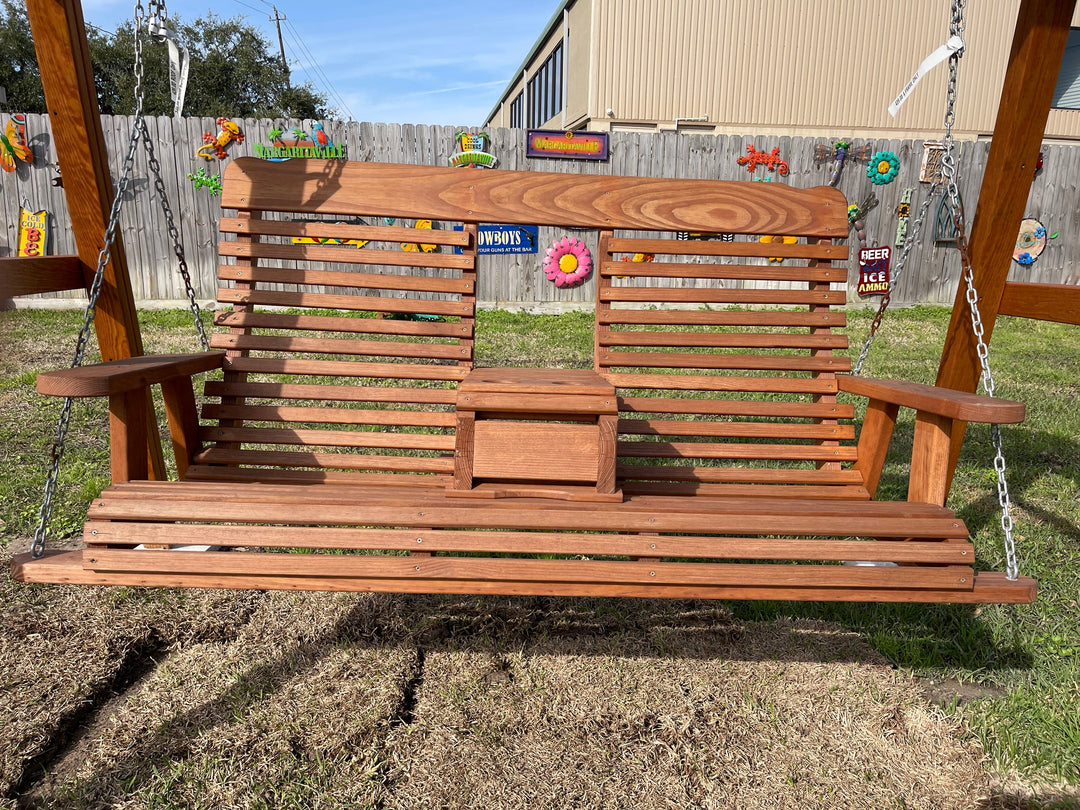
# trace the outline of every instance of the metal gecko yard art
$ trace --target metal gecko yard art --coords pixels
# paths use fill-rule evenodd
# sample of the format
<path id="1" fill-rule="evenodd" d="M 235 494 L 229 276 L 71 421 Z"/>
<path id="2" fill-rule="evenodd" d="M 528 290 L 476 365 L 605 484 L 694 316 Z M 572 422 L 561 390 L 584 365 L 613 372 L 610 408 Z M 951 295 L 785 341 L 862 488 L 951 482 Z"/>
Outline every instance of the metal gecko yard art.
<path id="1" fill-rule="evenodd" d="M 223 117 L 216 118 L 216 123 L 220 129 L 216 135 L 211 132 L 204 132 L 203 137 L 205 144 L 196 151 L 196 155 L 205 159 L 210 160 L 215 157 L 223 161 L 227 156 L 226 148 L 231 142 L 242 143 L 245 137 L 240 128 L 235 122 Z"/>
<path id="2" fill-rule="evenodd" d="M 753 173 L 757 165 L 763 165 L 772 170 L 776 170 L 782 177 L 789 174 L 789 164 L 780 157 L 780 150 L 777 146 L 769 153 L 758 151 L 753 144 L 748 144 L 746 150 L 748 154 L 737 158 L 737 164 L 747 166 L 748 173 Z"/>

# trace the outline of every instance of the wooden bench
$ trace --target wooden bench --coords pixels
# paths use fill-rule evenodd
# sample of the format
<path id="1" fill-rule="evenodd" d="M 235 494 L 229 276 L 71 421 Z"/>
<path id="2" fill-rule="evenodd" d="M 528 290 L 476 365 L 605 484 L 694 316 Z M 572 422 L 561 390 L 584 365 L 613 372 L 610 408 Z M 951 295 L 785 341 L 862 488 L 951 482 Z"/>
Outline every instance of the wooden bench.
<path id="1" fill-rule="evenodd" d="M 222 229 L 218 327 L 210 355 L 142 358 L 39 376 L 42 394 L 110 397 L 113 484 L 91 503 L 82 550 L 15 559 L 14 575 L 23 581 L 414 592 L 894 601 L 1027 602 L 1036 596 L 1033 580 L 977 571 L 967 528 L 946 506 L 950 433 L 958 421 L 1019 422 L 1024 405 L 915 384 L 850 378 L 844 334 L 846 203 L 839 191 L 737 182 L 649 179 L 298 160 L 275 164 L 242 157 L 225 169 Z M 478 224 L 486 222 L 551 225 L 593 240 L 597 280 L 594 370 L 473 369 Z M 161 384 L 180 480 L 149 481 L 143 442 L 147 385 Z M 917 411 L 907 501 L 873 500 L 900 406 Z M 843 391 L 869 400 L 858 441 Z M 213 368 L 223 371 L 205 384 L 205 403 L 197 410 L 190 377 Z M 424 235 L 387 219 L 436 221 Z M 733 241 L 680 235 L 734 233 Z"/>

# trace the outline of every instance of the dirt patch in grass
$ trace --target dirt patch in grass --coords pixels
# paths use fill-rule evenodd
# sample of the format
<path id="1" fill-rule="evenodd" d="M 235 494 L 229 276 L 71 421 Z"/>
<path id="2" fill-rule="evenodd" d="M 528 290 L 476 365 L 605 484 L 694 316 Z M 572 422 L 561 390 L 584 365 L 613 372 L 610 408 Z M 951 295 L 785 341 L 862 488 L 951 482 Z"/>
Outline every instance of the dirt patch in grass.
<path id="1" fill-rule="evenodd" d="M 551 631 L 566 623 L 552 616 L 526 638 L 477 637 L 464 644 L 439 644 L 427 650 L 411 724 L 393 729 L 387 744 L 393 756 L 391 807 L 476 807 L 971 807 L 989 788 L 977 746 L 965 738 L 958 724 L 921 700 L 913 684 L 851 634 L 814 621 L 734 624 L 713 607 L 699 608 L 632 604 L 615 629 L 570 634 Z M 581 621 L 581 607 L 568 607 L 570 621 Z"/>
<path id="2" fill-rule="evenodd" d="M 189 591 L 24 586 L 4 578 L 0 590 L 0 666 L 5 674 L 0 697 L 0 807 L 100 807 L 495 808 L 876 807 L 977 808 L 1019 806 L 1016 791 L 991 790 L 981 750 L 956 720 L 925 700 L 918 683 L 900 673 L 855 634 L 812 620 L 735 621 L 719 603 L 636 600 L 418 597 L 380 595 Z"/>
<path id="3" fill-rule="evenodd" d="M 124 806 L 229 807 L 360 807 L 370 804 L 380 789 L 379 749 L 390 716 L 400 703 L 403 687 L 415 665 L 416 650 L 407 646 L 382 646 L 381 634 L 396 625 L 386 597 L 277 593 L 258 596 L 260 601 L 233 640 L 179 645 L 170 651 L 144 678 L 104 709 L 77 742 L 68 748 L 27 799 L 30 805 L 79 807 Z"/>

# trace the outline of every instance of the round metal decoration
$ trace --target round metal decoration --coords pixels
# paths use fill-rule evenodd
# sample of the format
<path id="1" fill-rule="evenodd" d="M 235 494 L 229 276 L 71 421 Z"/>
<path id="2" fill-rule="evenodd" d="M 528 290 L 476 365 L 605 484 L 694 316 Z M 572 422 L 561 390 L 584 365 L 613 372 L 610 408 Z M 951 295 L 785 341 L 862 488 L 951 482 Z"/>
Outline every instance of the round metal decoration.
<path id="1" fill-rule="evenodd" d="M 1044 250 L 1047 240 L 1047 233 L 1045 228 L 1038 220 L 1031 218 L 1026 218 L 1021 223 L 1012 259 L 1022 266 L 1031 265 Z"/>

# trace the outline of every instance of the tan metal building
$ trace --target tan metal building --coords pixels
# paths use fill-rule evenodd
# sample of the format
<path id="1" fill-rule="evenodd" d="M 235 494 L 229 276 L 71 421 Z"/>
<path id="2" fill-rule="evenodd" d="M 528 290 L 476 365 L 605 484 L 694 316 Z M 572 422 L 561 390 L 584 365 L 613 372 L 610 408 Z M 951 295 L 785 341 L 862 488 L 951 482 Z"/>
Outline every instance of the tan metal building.
<path id="1" fill-rule="evenodd" d="M 925 57 L 948 39 L 950 0 L 635 0 L 563 0 L 488 116 L 485 126 L 626 131 L 680 130 L 686 132 L 868 138 L 919 138 L 940 136 L 943 125 L 946 66 L 929 72 L 894 118 L 886 110 Z M 959 139 L 989 137 L 993 127 L 1020 0 L 981 0 L 969 3 L 954 133 Z M 1047 140 L 1080 140 L 1080 30 L 1074 30 L 1046 130 Z M 1080 26 L 1080 9 L 1072 24 Z"/>

